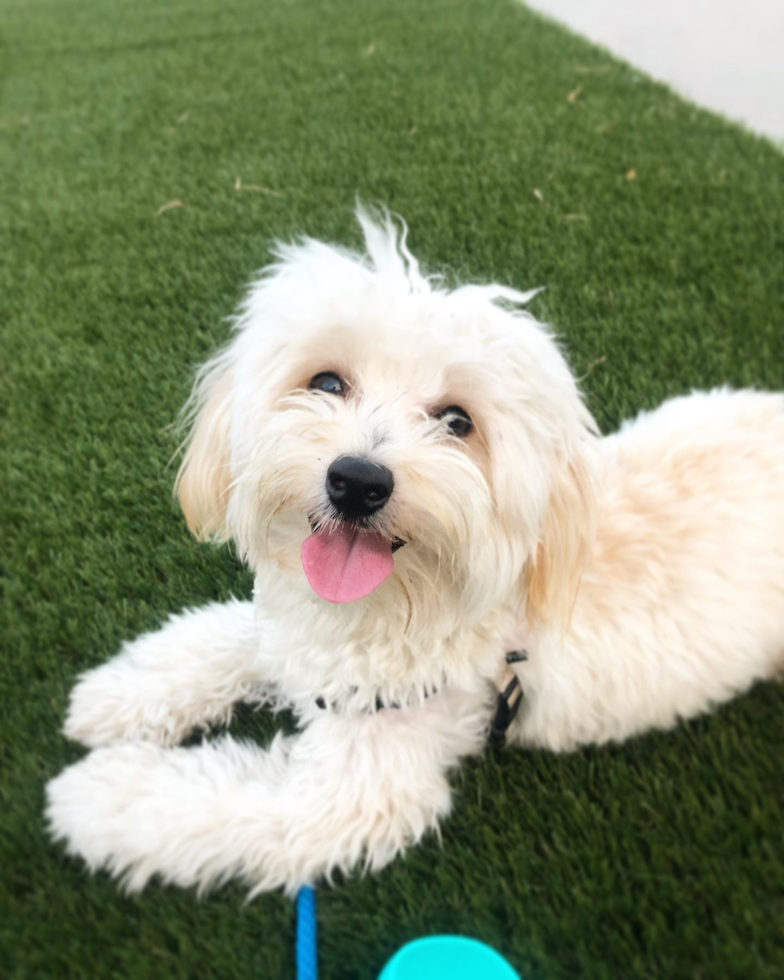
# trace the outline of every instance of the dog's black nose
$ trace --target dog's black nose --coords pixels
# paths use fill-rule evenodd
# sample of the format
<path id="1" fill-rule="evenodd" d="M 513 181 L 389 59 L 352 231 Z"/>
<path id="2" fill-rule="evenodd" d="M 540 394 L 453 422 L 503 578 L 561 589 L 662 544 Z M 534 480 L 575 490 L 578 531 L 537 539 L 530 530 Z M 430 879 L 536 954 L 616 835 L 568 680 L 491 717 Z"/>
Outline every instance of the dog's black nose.
<path id="1" fill-rule="evenodd" d="M 394 485 L 393 475 L 387 467 L 361 458 L 345 456 L 335 460 L 329 467 L 326 480 L 326 487 L 329 498 L 340 516 L 347 519 L 356 519 L 368 517 L 382 508 L 391 496 Z"/>

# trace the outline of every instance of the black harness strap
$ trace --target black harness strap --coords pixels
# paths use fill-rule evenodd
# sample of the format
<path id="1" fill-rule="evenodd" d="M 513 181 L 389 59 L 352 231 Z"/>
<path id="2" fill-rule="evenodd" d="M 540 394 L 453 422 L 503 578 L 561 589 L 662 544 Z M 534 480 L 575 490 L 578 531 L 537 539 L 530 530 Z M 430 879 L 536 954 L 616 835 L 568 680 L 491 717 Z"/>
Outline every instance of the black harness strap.
<path id="1" fill-rule="evenodd" d="M 489 741 L 496 746 L 502 746 L 506 741 L 507 733 L 518 712 L 523 699 L 523 692 L 517 676 L 510 670 L 505 675 L 506 685 L 499 693 L 494 716 L 490 726 L 489 735 Z"/>
<path id="2" fill-rule="evenodd" d="M 528 657 L 527 652 L 523 650 L 513 650 L 506 654 L 505 659 L 508 666 L 502 678 L 496 709 L 490 728 L 488 739 L 493 746 L 503 746 L 506 741 L 507 732 L 518 713 L 524 697 L 521 685 L 517 676 L 512 669 L 511 665 L 526 661 Z"/>

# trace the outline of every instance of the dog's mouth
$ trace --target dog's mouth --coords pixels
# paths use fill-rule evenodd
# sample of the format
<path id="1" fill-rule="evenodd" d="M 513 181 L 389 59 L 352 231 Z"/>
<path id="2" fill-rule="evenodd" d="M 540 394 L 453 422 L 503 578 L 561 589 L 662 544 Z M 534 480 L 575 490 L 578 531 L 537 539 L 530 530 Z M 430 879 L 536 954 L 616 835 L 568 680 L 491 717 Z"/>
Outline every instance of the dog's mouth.
<path id="1" fill-rule="evenodd" d="M 383 583 L 394 571 L 394 555 L 406 542 L 399 538 L 390 539 L 380 533 L 347 521 L 321 529 L 311 517 L 312 534 L 303 542 L 301 553 L 302 564 L 310 585 L 321 598 L 333 603 L 351 602 L 366 597 Z"/>

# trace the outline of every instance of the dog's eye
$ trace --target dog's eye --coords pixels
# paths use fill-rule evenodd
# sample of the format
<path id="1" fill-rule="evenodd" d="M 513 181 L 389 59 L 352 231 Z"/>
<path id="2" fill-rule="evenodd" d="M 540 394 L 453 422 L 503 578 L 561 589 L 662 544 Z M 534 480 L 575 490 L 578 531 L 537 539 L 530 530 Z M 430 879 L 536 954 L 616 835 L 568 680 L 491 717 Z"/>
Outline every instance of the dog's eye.
<path id="1" fill-rule="evenodd" d="M 311 380 L 308 387 L 312 390 L 316 390 L 343 397 L 347 394 L 347 386 L 344 380 L 335 372 L 322 372 L 315 375 Z"/>
<path id="2" fill-rule="evenodd" d="M 435 413 L 436 417 L 446 421 L 452 435 L 463 438 L 469 435 L 474 426 L 472 419 L 464 409 L 459 406 L 452 405 L 442 409 Z"/>

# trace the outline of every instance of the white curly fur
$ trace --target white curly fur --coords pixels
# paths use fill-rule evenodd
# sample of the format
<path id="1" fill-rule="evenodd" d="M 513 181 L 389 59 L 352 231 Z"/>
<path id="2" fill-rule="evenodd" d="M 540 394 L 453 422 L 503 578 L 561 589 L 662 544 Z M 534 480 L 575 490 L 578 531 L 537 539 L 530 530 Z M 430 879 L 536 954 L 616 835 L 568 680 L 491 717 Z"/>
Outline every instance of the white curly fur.
<path id="1" fill-rule="evenodd" d="M 281 887 L 290 892 L 336 869 L 383 866 L 449 812 L 448 770 L 464 755 L 481 751 L 504 651 L 524 645 L 530 658 L 515 667 L 526 697 L 511 740 L 560 751 L 623 738 L 694 716 L 780 670 L 784 656 L 784 398 L 780 395 L 722 390 L 675 399 L 601 440 L 565 360 L 549 331 L 521 308 L 533 296 L 497 285 L 450 288 L 423 275 L 390 218 L 360 213 L 368 257 L 309 240 L 278 248 L 278 260 L 250 289 L 228 346 L 201 371 L 191 403 L 193 427 L 177 490 L 190 526 L 199 537 L 233 541 L 256 574 L 254 600 L 191 610 L 128 645 L 114 660 L 82 676 L 73 693 L 64 732 L 95 750 L 48 785 L 48 813 L 53 833 L 93 868 L 104 867 L 138 889 L 156 872 L 169 882 L 202 889 L 238 875 L 253 891 Z M 327 465 L 342 454 L 366 455 L 394 472 L 395 493 L 374 520 L 375 530 L 408 543 L 396 556 L 395 573 L 367 599 L 334 606 L 317 597 L 306 581 L 298 555 L 311 521 L 335 521 L 324 487 Z M 234 702 L 245 699 L 290 705 L 299 717 L 301 733 L 261 748 L 225 737 L 192 749 L 175 746 L 192 729 L 228 722 Z M 462 442 L 451 435 L 436 410 L 458 403 L 474 418 L 475 431 Z M 347 399 L 307 390 L 308 379 L 324 370 L 338 371 L 352 386 Z M 402 710 L 375 710 L 378 697 Z"/>

